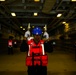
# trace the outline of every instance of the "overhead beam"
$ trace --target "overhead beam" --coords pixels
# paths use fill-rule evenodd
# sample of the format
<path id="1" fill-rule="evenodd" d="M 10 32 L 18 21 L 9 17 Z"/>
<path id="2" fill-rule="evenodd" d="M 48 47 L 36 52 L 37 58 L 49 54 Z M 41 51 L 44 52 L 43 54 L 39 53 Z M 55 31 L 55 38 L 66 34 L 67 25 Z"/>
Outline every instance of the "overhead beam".
<path id="1" fill-rule="evenodd" d="M 40 8 L 39 11 L 38 9 L 36 10 L 31 10 L 21 9 L 17 9 L 11 8 L 10 11 L 13 12 L 41 12 Z"/>
<path id="2" fill-rule="evenodd" d="M 7 1 L 3 2 L 3 4 L 10 4 L 8 3 L 13 4 L 11 3 L 18 1 L 16 0 L 5 0 Z"/>
<path id="3" fill-rule="evenodd" d="M 39 3 L 40 4 L 36 3 L 19 3 L 21 4 L 17 3 L 19 4 L 11 4 L 6 6 L 13 7 L 17 7 L 21 6 L 19 7 L 28 6 L 36 6 L 34 7 L 38 6 L 38 7 L 43 5 Z"/>
<path id="4" fill-rule="evenodd" d="M 41 23 L 32 23 L 29 25 L 34 26 L 45 26 L 46 23 L 42 24 L 43 23 L 39 24 Z M 26 23 L 21 24 L 24 26 L 28 26 L 28 24 Z"/>
<path id="5" fill-rule="evenodd" d="M 10 17 L 4 12 L 6 11 L 0 10 L 0 12 L 3 16 L 0 17 L 1 19 L 1 17 L 6 18 L 8 17 L 9 21 L 11 21 L 14 25 L 16 28 L 20 28 L 10 19 L 11 17 L 10 15 Z"/>
<path id="6" fill-rule="evenodd" d="M 40 19 L 38 18 L 42 19 L 40 18 L 49 19 L 53 17 L 50 17 L 40 16 L 36 17 L 32 16 L 16 16 L 16 18 L 35 18 L 38 19 L 36 18 Z M 0 18 L 15 18 L 15 17 L 8 16 L 6 17 L 0 16 Z"/>
<path id="7" fill-rule="evenodd" d="M 45 0 L 45 1 L 42 12 L 49 14 L 50 14 L 50 12 L 56 2 L 56 0 Z"/>

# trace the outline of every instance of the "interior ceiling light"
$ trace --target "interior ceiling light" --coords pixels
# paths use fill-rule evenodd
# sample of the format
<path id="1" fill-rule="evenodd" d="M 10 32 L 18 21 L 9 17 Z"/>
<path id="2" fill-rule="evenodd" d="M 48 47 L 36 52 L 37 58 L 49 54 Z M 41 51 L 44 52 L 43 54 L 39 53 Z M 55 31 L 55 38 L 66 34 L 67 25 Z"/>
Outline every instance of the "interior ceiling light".
<path id="1" fill-rule="evenodd" d="M 15 13 L 11 13 L 12 16 L 16 16 L 16 14 Z"/>
<path id="2" fill-rule="evenodd" d="M 21 25 L 20 28 L 23 28 Z"/>
<path id="3" fill-rule="evenodd" d="M 1 1 L 6 1 L 4 0 L 0 0 Z"/>
<path id="4" fill-rule="evenodd" d="M 34 13 L 34 16 L 37 16 L 38 14 L 39 13 Z"/>
<path id="5" fill-rule="evenodd" d="M 34 28 L 34 26 L 31 27 Z"/>
<path id="6" fill-rule="evenodd" d="M 34 0 L 35 2 L 39 2 L 41 0 Z"/>
<path id="7" fill-rule="evenodd" d="M 22 29 L 25 30 L 25 28 Z"/>
<path id="8" fill-rule="evenodd" d="M 67 22 L 62 22 L 62 24 L 65 24 Z"/>
<path id="9" fill-rule="evenodd" d="M 61 17 L 62 15 L 63 14 L 58 14 L 57 17 Z"/>
<path id="10" fill-rule="evenodd" d="M 71 0 L 72 2 L 76 1 L 76 0 Z"/>

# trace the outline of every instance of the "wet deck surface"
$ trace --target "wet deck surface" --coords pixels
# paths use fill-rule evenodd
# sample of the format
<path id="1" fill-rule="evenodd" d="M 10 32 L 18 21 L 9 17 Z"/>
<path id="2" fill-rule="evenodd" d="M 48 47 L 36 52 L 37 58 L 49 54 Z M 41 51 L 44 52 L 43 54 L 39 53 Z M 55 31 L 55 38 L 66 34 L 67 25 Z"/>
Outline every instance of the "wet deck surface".
<path id="1" fill-rule="evenodd" d="M 2 71 L 1 70 L 0 75 L 29 75 L 24 71 L 20 71 L 22 72 L 18 71 L 20 72 L 10 71 Z M 48 72 L 48 74 L 46 75 L 76 75 L 76 72 L 72 71 L 74 72 L 60 72 L 62 73 L 58 72 Z"/>
<path id="2" fill-rule="evenodd" d="M 47 75 L 76 75 L 76 62 L 74 58 L 74 54 L 72 53 L 70 53 L 62 51 L 55 51 L 52 53 L 47 53 L 49 58 L 48 59 L 48 64 L 47 68 L 48 70 Z M 28 75 L 27 72 L 27 67 L 25 66 L 25 62 L 26 52 L 20 52 L 16 53 L 12 54 L 14 55 L 1 54 L 0 57 L 0 75 Z"/>

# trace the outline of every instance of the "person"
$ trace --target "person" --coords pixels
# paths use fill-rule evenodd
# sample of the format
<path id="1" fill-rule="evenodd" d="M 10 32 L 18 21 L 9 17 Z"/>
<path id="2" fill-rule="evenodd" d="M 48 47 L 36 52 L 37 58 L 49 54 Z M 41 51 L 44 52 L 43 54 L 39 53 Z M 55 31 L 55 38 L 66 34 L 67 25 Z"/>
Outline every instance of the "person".
<path id="1" fill-rule="evenodd" d="M 8 43 L 8 55 L 11 54 L 13 54 L 13 37 L 11 36 L 9 36 Z"/>
<path id="2" fill-rule="evenodd" d="M 43 75 L 47 75 L 47 65 L 48 59 L 47 61 L 48 57 L 44 49 L 44 40 L 41 39 L 42 32 L 41 28 L 37 27 L 32 30 L 33 37 L 34 38 L 27 41 L 29 48 L 28 53 L 26 59 L 26 66 L 28 66 L 28 75 L 39 75 L 39 74 Z"/>

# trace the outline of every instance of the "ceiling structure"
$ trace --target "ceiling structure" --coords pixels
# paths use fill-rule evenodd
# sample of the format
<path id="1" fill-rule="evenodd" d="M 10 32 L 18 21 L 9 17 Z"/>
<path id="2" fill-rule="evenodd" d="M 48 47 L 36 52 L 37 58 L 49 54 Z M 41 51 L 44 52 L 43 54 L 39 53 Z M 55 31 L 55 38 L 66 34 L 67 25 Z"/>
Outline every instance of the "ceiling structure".
<path id="1" fill-rule="evenodd" d="M 0 23 L 6 25 L 3 27 L 7 27 L 8 26 L 13 28 L 11 29 L 13 29 L 23 34 L 24 34 L 24 31 L 20 29 L 20 26 L 23 26 L 27 31 L 27 27 L 30 22 L 31 29 L 32 27 L 33 26 L 39 26 L 43 28 L 46 24 L 47 26 L 47 31 L 50 33 L 55 29 L 61 25 L 62 25 L 61 22 L 65 21 L 70 23 L 74 23 L 75 22 L 76 12 L 76 2 L 71 2 L 71 0 L 41 0 L 38 2 L 33 1 L 35 0 L 5 0 L 4 2 L 0 2 Z M 57 15 L 59 12 L 60 14 L 61 12 L 62 16 L 58 18 Z M 38 13 L 38 16 L 33 16 L 34 12 Z M 11 16 L 11 14 L 12 12 L 16 14 L 16 16 Z"/>

